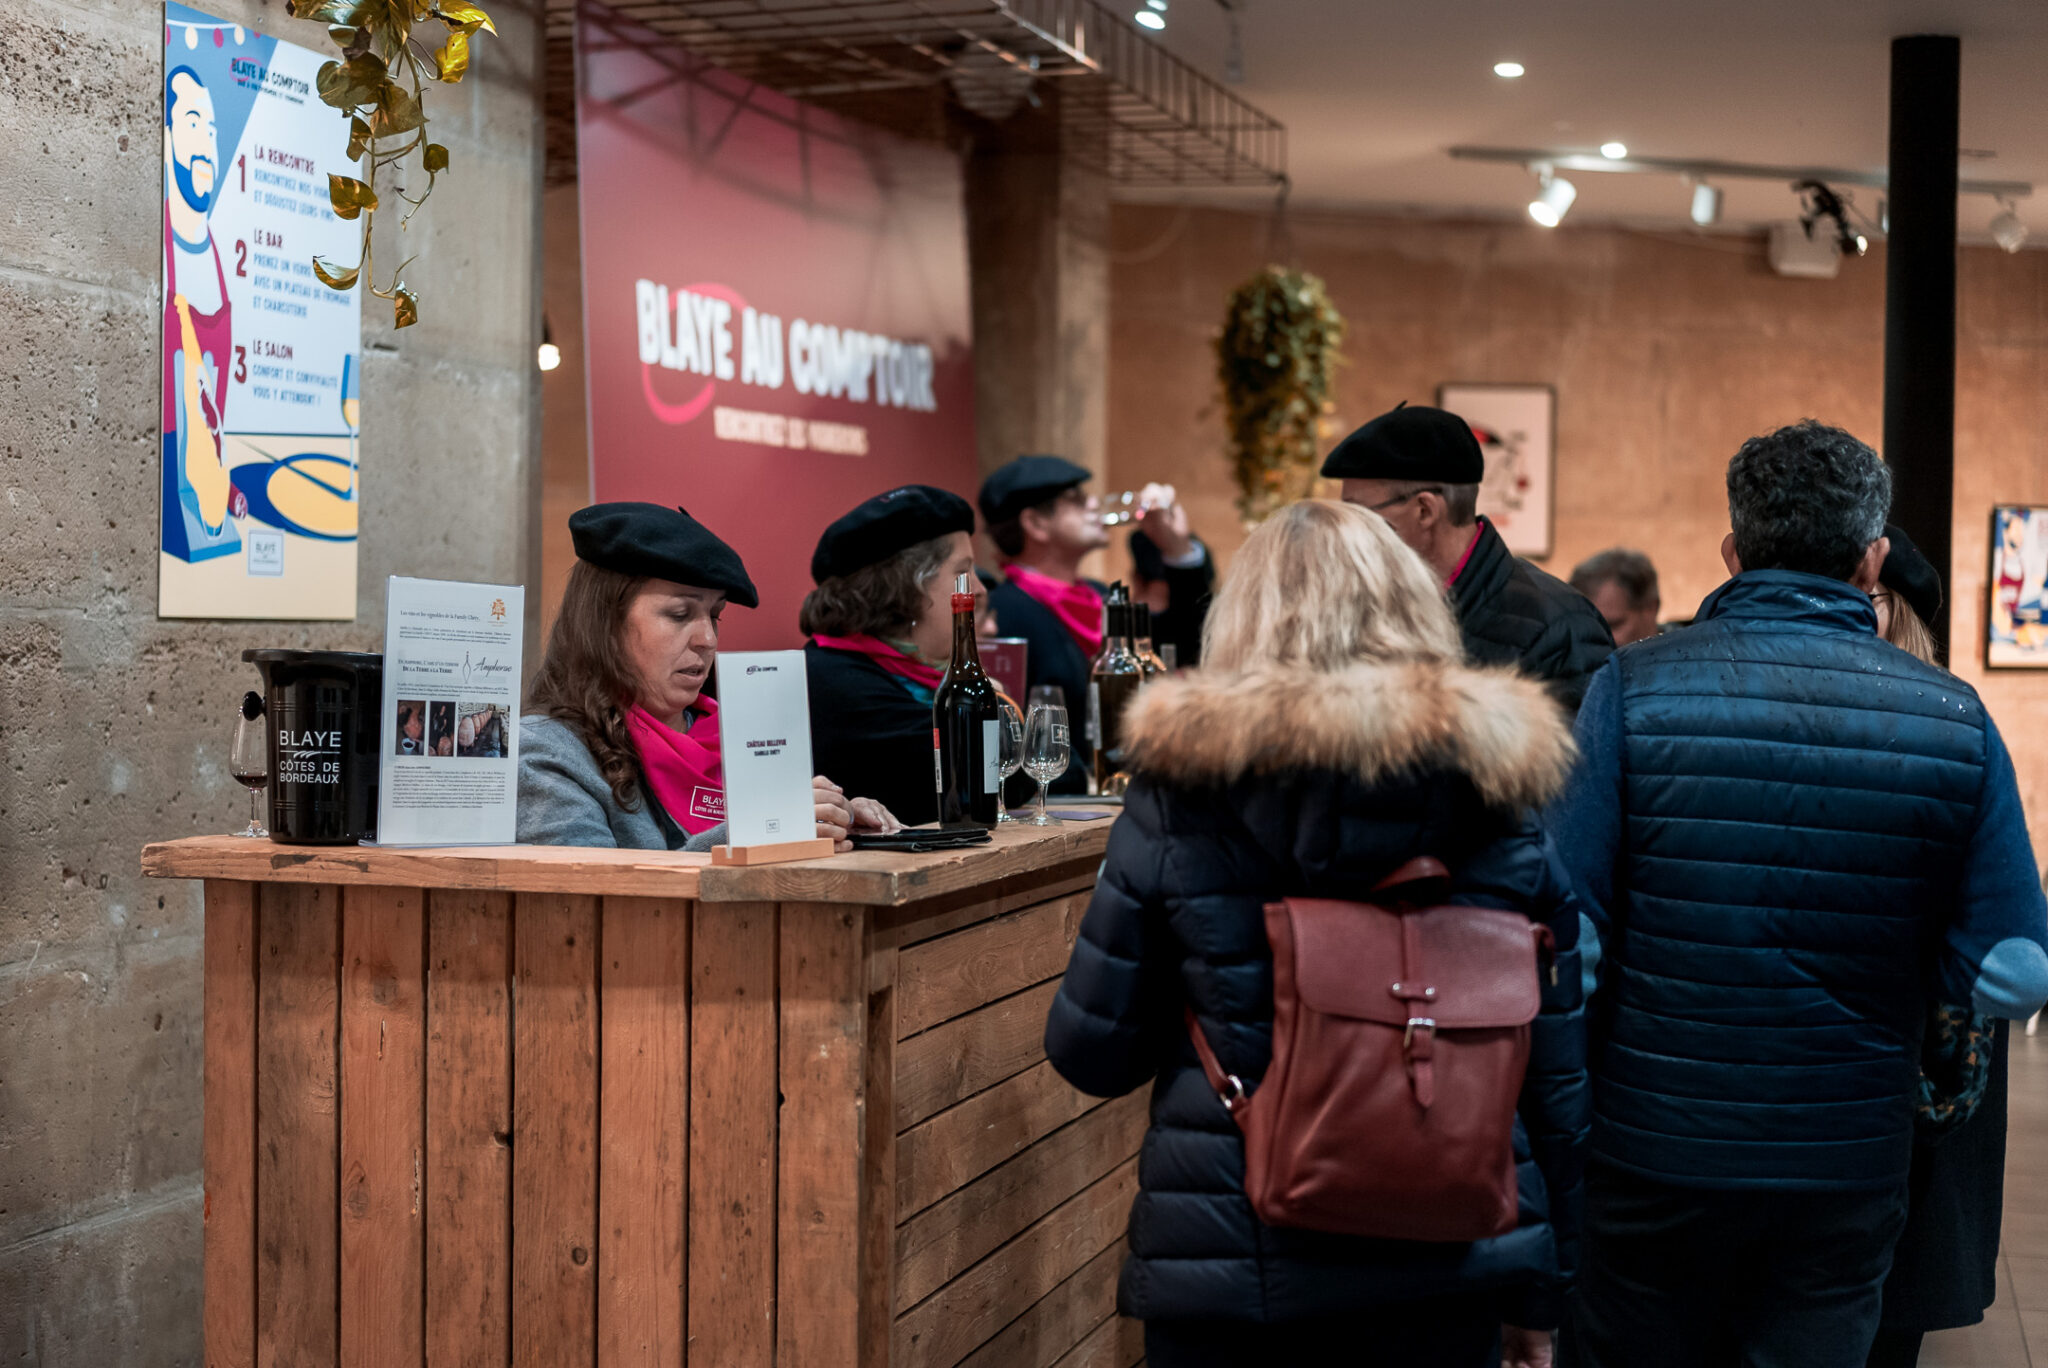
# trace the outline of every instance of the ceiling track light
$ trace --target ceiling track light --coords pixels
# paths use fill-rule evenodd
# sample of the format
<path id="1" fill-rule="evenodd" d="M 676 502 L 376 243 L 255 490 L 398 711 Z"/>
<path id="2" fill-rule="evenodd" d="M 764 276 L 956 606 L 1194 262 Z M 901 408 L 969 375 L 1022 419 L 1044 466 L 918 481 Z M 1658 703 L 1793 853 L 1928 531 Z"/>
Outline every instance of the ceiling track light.
<path id="1" fill-rule="evenodd" d="M 1690 198 L 1689 217 L 1694 224 L 1700 227 L 1712 226 L 1720 220 L 1722 209 L 1723 192 L 1719 187 L 1704 181 L 1698 181 L 1693 184 Z"/>
<path id="2" fill-rule="evenodd" d="M 2010 254 L 2019 251 L 2028 238 L 2029 228 L 2017 215 L 2015 206 L 2011 201 L 2000 198 L 1999 203 L 2001 211 L 1991 219 L 1988 229 L 1995 243 L 2004 251 Z"/>
<path id="3" fill-rule="evenodd" d="M 1155 31 L 1163 30 L 1166 26 L 1165 14 L 1149 6 L 1139 10 L 1133 16 L 1135 22 L 1142 27 Z"/>
<path id="4" fill-rule="evenodd" d="M 1532 168 L 1538 177 L 1541 188 L 1538 197 L 1529 203 L 1527 211 L 1532 220 L 1546 228 L 1556 228 L 1576 200 L 1576 188 L 1571 181 L 1556 175 L 1551 167 L 1545 165 Z"/>

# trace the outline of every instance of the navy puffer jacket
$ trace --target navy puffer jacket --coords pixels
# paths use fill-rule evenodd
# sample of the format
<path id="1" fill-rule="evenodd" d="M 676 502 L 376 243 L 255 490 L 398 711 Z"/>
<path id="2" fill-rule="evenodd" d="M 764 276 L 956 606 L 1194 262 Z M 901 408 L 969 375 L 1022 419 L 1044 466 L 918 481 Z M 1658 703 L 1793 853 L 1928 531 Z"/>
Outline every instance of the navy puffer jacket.
<path id="1" fill-rule="evenodd" d="M 1508 674 L 1433 664 L 1360 665 L 1340 675 L 1274 671 L 1238 677 L 1191 676 L 1147 686 L 1126 724 L 1138 770 L 1046 1030 L 1046 1052 L 1065 1078 L 1092 1095 L 1118 1095 L 1152 1082 L 1151 1126 L 1144 1144 L 1118 1305 L 1130 1317 L 1289 1321 L 1441 1295 L 1497 1292 L 1502 1319 L 1536 1329 L 1555 1326 L 1557 1301 L 1574 1260 L 1578 1187 L 1589 1116 L 1575 905 L 1530 811 L 1556 792 L 1573 755 L 1560 708 L 1534 683 Z M 1559 970 L 1536 1026 L 1517 1139 L 1522 1220 L 1513 1233 L 1468 1245 L 1373 1241 L 1262 1225 L 1244 1196 L 1241 1135 L 1206 1082 L 1183 1025 L 1190 1003 L 1225 1069 L 1250 1082 L 1264 1076 L 1271 1050 L 1272 968 L 1262 906 L 1282 895 L 1361 899 L 1394 868 L 1423 854 L 1439 857 L 1455 872 L 1454 901 L 1523 910 L 1554 928 Z"/>

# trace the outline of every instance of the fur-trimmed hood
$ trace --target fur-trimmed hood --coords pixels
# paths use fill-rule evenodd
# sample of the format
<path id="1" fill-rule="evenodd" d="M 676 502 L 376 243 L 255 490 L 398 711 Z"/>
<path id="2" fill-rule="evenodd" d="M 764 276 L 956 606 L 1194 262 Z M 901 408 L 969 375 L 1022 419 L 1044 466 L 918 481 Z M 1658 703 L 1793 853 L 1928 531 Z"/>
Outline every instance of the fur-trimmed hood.
<path id="1" fill-rule="evenodd" d="M 1125 718 L 1125 745 L 1137 770 L 1182 785 L 1215 785 L 1292 768 L 1345 772 L 1371 783 L 1411 770 L 1442 767 L 1465 773 L 1489 806 L 1508 809 L 1540 808 L 1559 792 L 1576 754 L 1562 710 L 1537 683 L 1509 671 L 1421 662 L 1362 663 L 1336 673 L 1276 667 L 1235 674 L 1194 673 L 1154 683 L 1142 691 Z"/>

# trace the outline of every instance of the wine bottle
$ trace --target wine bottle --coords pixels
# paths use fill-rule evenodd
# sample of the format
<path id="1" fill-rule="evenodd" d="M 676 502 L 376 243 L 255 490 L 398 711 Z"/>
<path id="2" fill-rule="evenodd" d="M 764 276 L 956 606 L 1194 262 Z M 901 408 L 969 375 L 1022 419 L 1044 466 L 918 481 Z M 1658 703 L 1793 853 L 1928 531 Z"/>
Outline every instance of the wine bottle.
<path id="1" fill-rule="evenodd" d="M 1144 667 L 1133 646 L 1133 607 L 1123 584 L 1114 585 L 1106 605 L 1106 628 L 1103 648 L 1092 664 L 1089 691 L 1089 732 L 1093 744 L 1093 789 L 1100 796 L 1122 796 L 1130 778 L 1122 740 L 1124 712 L 1144 681 Z"/>
<path id="2" fill-rule="evenodd" d="M 974 575 L 967 573 L 958 576 L 952 598 L 953 640 L 950 664 L 936 691 L 933 706 L 935 775 L 941 824 L 970 823 L 994 827 L 1001 810 L 1000 701 L 995 684 L 980 664 L 975 627 Z"/>
<path id="3" fill-rule="evenodd" d="M 1155 649 L 1152 612 L 1148 604 L 1137 603 L 1132 606 L 1134 617 L 1134 648 L 1140 660 L 1144 680 L 1148 683 L 1169 673 L 1168 668 Z"/>

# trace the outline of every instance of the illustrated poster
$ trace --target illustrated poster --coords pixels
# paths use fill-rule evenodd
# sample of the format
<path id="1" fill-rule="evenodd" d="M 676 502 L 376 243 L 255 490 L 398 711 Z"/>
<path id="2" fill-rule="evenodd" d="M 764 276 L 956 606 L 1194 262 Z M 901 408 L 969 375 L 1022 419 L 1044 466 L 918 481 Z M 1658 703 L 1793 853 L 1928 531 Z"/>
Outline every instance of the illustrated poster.
<path id="1" fill-rule="evenodd" d="M 325 55 L 173 3 L 165 7 L 161 459 L 159 615 L 170 618 L 354 619 L 359 491 L 360 306 L 355 294 L 331 291 L 312 274 L 313 256 L 354 264 L 360 229 L 332 213 L 328 174 L 353 174 L 346 119 L 319 101 L 314 82 Z"/>
<path id="2" fill-rule="evenodd" d="M 1986 665 L 1992 668 L 2048 668 L 2048 508 L 2001 506 L 1994 508 L 1989 575 L 1991 598 L 1986 634 Z"/>
<path id="3" fill-rule="evenodd" d="M 1545 385 L 1446 384 L 1439 388 L 1438 406 L 1465 419 L 1479 442 L 1484 460 L 1484 474 L 1477 510 L 1489 520 L 1515 555 L 1541 559 L 1552 553 L 1552 503 L 1555 479 L 1555 390 Z"/>

